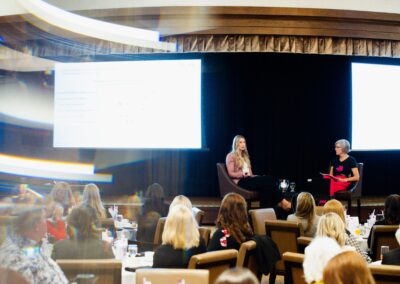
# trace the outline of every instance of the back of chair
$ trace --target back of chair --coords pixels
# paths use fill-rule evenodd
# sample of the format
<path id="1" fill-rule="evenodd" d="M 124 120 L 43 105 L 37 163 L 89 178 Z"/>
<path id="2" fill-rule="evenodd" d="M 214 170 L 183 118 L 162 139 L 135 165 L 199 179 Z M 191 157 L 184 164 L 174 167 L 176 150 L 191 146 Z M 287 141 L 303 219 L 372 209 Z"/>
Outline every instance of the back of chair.
<path id="1" fill-rule="evenodd" d="M 249 214 L 251 218 L 254 233 L 258 235 L 264 235 L 266 234 L 265 229 L 265 221 L 268 220 L 277 220 L 275 212 L 273 208 L 263 208 L 261 209 L 255 209 L 249 210 Z"/>
<path id="2" fill-rule="evenodd" d="M 396 230 L 400 227 L 397 225 L 375 225 L 377 226 L 373 226 L 371 233 L 372 234 L 371 241 L 371 252 L 376 261 L 381 259 L 381 255 L 380 250 L 381 246 L 389 246 L 390 251 L 391 250 L 399 247 L 399 245 L 396 239 L 395 234 Z"/>
<path id="3" fill-rule="evenodd" d="M 153 243 L 155 248 L 160 245 L 162 244 L 162 235 L 163 233 L 166 220 L 166 217 L 163 217 L 159 218 L 156 228 L 155 235 L 154 234 L 154 239 Z"/>
<path id="4" fill-rule="evenodd" d="M 301 223 L 288 221 L 278 220 L 266 220 L 265 223 L 266 235 L 272 239 L 276 243 L 282 256 L 284 252 L 298 252 L 297 243 L 297 238 L 304 235 L 304 231 Z M 281 260 L 276 263 L 275 267 L 277 274 L 283 274 L 285 270 L 283 260 Z"/>
<path id="5" fill-rule="evenodd" d="M 196 207 L 192 207 L 194 208 L 192 209 L 194 213 L 194 215 L 198 225 L 201 226 L 202 224 L 202 223 L 205 213 L 204 211 Z"/>
<path id="6" fill-rule="evenodd" d="M 193 284 L 209 284 L 209 270 L 191 269 L 137 269 L 136 272 L 136 283 L 141 284 L 148 283 L 143 280 L 149 281 L 152 284 L 164 284 L 168 283 L 175 284 L 181 283 L 180 281 L 184 280 L 183 284 L 184 283 Z"/>
<path id="7" fill-rule="evenodd" d="M 314 238 L 303 236 L 301 236 L 297 238 L 297 242 L 298 250 L 299 253 L 304 253 L 306 247 L 310 244 L 313 239 Z"/>
<path id="8" fill-rule="evenodd" d="M 394 265 L 374 265 L 370 264 L 369 268 L 376 282 L 376 284 L 391 284 L 400 283 L 400 266 Z"/>
<path id="9" fill-rule="evenodd" d="M 358 163 L 357 168 L 358 166 L 359 175 L 359 179 L 356 183 L 353 188 L 350 189 L 353 198 L 354 197 L 361 197 L 362 195 L 362 190 L 363 176 L 364 164 L 362 163 Z"/>
<path id="10" fill-rule="evenodd" d="M 209 228 L 203 227 L 199 227 L 199 229 L 200 237 L 203 238 L 204 241 L 207 248 L 210 239 L 211 233 L 211 229 Z"/>
<path id="11" fill-rule="evenodd" d="M 222 197 L 231 192 L 235 192 L 241 195 L 248 201 L 258 199 L 258 192 L 255 192 L 244 189 L 240 187 L 232 181 L 228 174 L 225 163 L 217 163 L 217 169 L 219 185 L 220 192 L 220 196 Z"/>
<path id="12" fill-rule="evenodd" d="M 256 252 L 257 245 L 255 241 L 251 240 L 241 244 L 238 254 L 238 256 L 236 266 L 239 267 L 245 267 L 252 271 L 257 277 L 261 282 L 262 273 L 259 266 L 257 259 Z"/>
<path id="13" fill-rule="evenodd" d="M 303 268 L 304 254 L 289 252 L 285 252 L 282 257 L 284 262 L 285 270 L 285 284 L 306 284 L 306 281 L 305 281 Z"/>
<path id="14" fill-rule="evenodd" d="M 319 216 L 322 216 L 323 214 L 323 206 L 315 206 L 315 214 Z"/>
<path id="15" fill-rule="evenodd" d="M 67 259 L 63 260 L 57 260 L 57 263 L 63 271 L 69 282 L 79 274 L 93 274 L 98 277 L 96 284 L 121 284 L 122 264 L 121 260 L 109 259 L 81 259 L 77 260 L 71 259 Z"/>
<path id="16" fill-rule="evenodd" d="M 225 270 L 235 266 L 237 261 L 238 251 L 234 249 L 229 249 L 225 250 L 208 252 L 192 256 L 189 262 L 188 269 L 205 269 L 209 270 L 209 283 L 213 284 L 220 274 L 225 271 Z"/>

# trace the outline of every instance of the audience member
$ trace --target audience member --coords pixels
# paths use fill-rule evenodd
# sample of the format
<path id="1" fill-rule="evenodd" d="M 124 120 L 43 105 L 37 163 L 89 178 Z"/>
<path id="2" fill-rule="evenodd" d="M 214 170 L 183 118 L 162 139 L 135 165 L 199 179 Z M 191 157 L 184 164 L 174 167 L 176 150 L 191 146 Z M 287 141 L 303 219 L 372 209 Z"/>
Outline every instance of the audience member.
<path id="1" fill-rule="evenodd" d="M 164 201 L 165 198 L 164 191 L 161 185 L 157 183 L 152 183 L 147 189 L 145 193 L 145 197 L 143 209 L 143 213 L 139 216 L 138 221 L 138 230 L 137 234 L 138 250 L 143 251 L 153 250 L 153 242 L 156 229 L 158 221 L 160 217 L 165 217 L 167 213 L 168 207 Z"/>
<path id="2" fill-rule="evenodd" d="M 236 193 L 228 193 L 222 200 L 216 223 L 217 228 L 212 237 L 207 250 L 212 251 L 226 249 L 239 249 L 241 243 L 246 241 L 254 235 L 251 227 L 248 222 L 247 207 L 245 199 L 240 195 Z"/>
<path id="3" fill-rule="evenodd" d="M 192 255 L 198 254 L 206 252 L 206 247 L 203 239 L 201 239 L 196 222 L 190 210 L 185 205 L 177 205 L 172 208 L 167 217 L 162 237 L 162 245 L 155 250 L 153 262 L 153 267 L 162 268 L 186 268 Z"/>
<path id="4" fill-rule="evenodd" d="M 357 253 L 353 251 L 345 251 L 335 256 L 329 261 L 325 267 L 323 274 L 323 283 L 326 284 L 375 284 L 374 279 L 366 263 L 362 257 Z"/>
<path id="5" fill-rule="evenodd" d="M 313 197 L 310 193 L 306 192 L 302 192 L 297 196 L 296 208 L 295 214 L 292 214 L 287 217 L 287 221 L 293 221 L 300 222 L 303 227 L 305 236 L 310 237 L 314 237 L 317 227 L 319 219 L 315 212 L 315 201 Z"/>
<path id="6" fill-rule="evenodd" d="M 15 212 L 16 218 L 13 225 L 13 232 L 6 239 L 0 247 L 0 263 L 3 268 L 8 268 L 20 273 L 29 283 L 39 284 L 54 283 L 69 283 L 58 265 L 51 258 L 44 254 L 40 246 L 40 242 L 45 235 L 47 230 L 45 210 L 42 206 L 32 204 L 20 205 L 17 212 Z"/>
<path id="7" fill-rule="evenodd" d="M 326 265 L 331 258 L 338 254 L 342 252 L 342 250 L 338 243 L 333 239 L 329 237 L 317 237 L 306 247 L 305 252 L 303 267 L 305 279 L 307 283 L 319 283 L 323 278 L 323 271 Z"/>
<path id="8" fill-rule="evenodd" d="M 345 217 L 344 208 L 341 202 L 335 199 L 331 199 L 324 205 L 323 210 L 324 214 L 331 212 L 336 213 L 340 218 L 346 226 L 346 221 Z M 345 227 L 346 238 L 345 239 L 345 245 L 349 246 L 354 247 L 357 252 L 369 263 L 372 262 L 371 258 L 369 257 L 367 253 L 362 251 L 355 236 L 351 234 L 351 232 Z"/>
<path id="9" fill-rule="evenodd" d="M 392 194 L 387 197 L 385 201 L 384 210 L 384 219 L 382 220 L 376 221 L 375 225 L 400 225 L 400 195 L 396 194 Z M 368 240 L 368 246 L 371 247 L 372 235 L 373 234 L 370 234 Z"/>
<path id="10" fill-rule="evenodd" d="M 55 243 L 52 256 L 53 259 L 101 259 L 114 258 L 110 245 L 108 243 L 101 240 L 99 231 L 97 231 L 94 223 L 93 212 L 94 209 L 90 207 L 75 207 L 71 212 L 67 218 L 67 231 L 69 238 L 68 240 L 62 240 Z"/>
<path id="11" fill-rule="evenodd" d="M 400 248 L 396 248 L 384 254 L 383 255 L 382 264 L 395 265 L 400 265 Z M 400 228 L 396 231 L 396 236 L 395 234 L 398 243 L 400 246 Z"/>
<path id="12" fill-rule="evenodd" d="M 47 230 L 49 237 L 53 239 L 53 241 L 56 241 L 66 239 L 66 226 L 64 220 L 62 219 L 64 210 L 61 204 L 57 203 L 53 203 L 49 205 L 52 209 L 50 209 L 52 212 L 50 218 L 47 219 Z"/>
<path id="13" fill-rule="evenodd" d="M 258 284 L 260 283 L 256 277 L 248 268 L 236 267 L 224 271 L 216 280 L 215 284 Z"/>
<path id="14" fill-rule="evenodd" d="M 63 206 L 64 210 L 64 216 L 68 214 L 71 207 L 75 205 L 73 197 L 71 188 L 69 184 L 65 182 L 56 182 L 50 194 L 53 200 L 59 203 Z"/>
<path id="15" fill-rule="evenodd" d="M 81 206 L 87 206 L 93 208 L 95 212 L 95 215 L 97 219 L 101 218 L 105 218 L 107 217 L 105 208 L 104 207 L 101 199 L 100 194 L 99 188 L 95 184 L 91 183 L 84 186 L 83 197 L 82 201 Z"/>
<path id="16" fill-rule="evenodd" d="M 177 195 L 172 201 L 169 207 L 169 211 L 175 206 L 179 204 L 186 206 L 189 210 L 191 210 L 193 209 L 192 204 L 190 200 L 190 199 L 183 195 Z"/>
<path id="17" fill-rule="evenodd" d="M 320 236 L 320 237 L 324 236 L 329 237 L 333 239 L 338 243 L 340 247 L 344 247 L 346 239 L 345 226 L 341 218 L 335 213 L 331 212 L 332 213 L 327 213 L 320 217 L 319 223 L 317 229 L 316 236 Z"/>

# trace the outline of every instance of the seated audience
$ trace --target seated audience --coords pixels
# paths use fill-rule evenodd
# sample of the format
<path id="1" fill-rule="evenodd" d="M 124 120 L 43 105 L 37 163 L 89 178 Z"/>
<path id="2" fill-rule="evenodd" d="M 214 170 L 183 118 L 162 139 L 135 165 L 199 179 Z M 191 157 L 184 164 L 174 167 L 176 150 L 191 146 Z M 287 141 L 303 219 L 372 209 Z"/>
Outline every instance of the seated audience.
<path id="1" fill-rule="evenodd" d="M 90 207 L 94 209 L 96 219 L 102 218 L 106 218 L 107 217 L 105 208 L 104 207 L 101 199 L 100 194 L 99 188 L 94 184 L 93 183 L 85 185 L 83 193 L 83 197 L 82 202 L 80 206 L 86 206 Z"/>
<path id="2" fill-rule="evenodd" d="M 143 213 L 139 216 L 138 221 L 138 229 L 137 236 L 138 248 L 139 252 L 146 251 L 153 251 L 153 242 L 156 229 L 158 221 L 160 217 L 165 217 L 167 213 L 168 208 L 164 201 L 165 196 L 164 191 L 161 185 L 157 183 L 152 183 L 147 189 L 145 193 L 145 197 L 143 209 Z"/>
<path id="3" fill-rule="evenodd" d="M 324 214 L 331 212 L 335 213 L 340 217 L 346 227 L 346 221 L 345 217 L 344 208 L 341 202 L 335 199 L 331 199 L 324 205 L 323 210 Z M 349 246 L 354 247 L 357 252 L 369 263 L 373 261 L 372 260 L 368 255 L 367 253 L 362 251 L 357 241 L 355 236 L 351 234 L 351 232 L 345 227 L 346 238 L 345 239 L 345 245 Z"/>
<path id="4" fill-rule="evenodd" d="M 224 271 L 216 280 L 215 284 L 258 284 L 260 283 L 256 277 L 248 268 L 236 267 Z"/>
<path id="5" fill-rule="evenodd" d="M 396 248 L 384 254 L 383 255 L 382 264 L 393 265 L 400 265 L 400 248 Z M 400 246 L 400 227 L 396 232 L 396 237 L 397 241 L 399 244 Z"/>
<path id="6" fill-rule="evenodd" d="M 189 210 L 191 210 L 193 209 L 192 204 L 190 200 L 190 199 L 183 195 L 177 195 L 172 201 L 169 207 L 169 211 L 175 206 L 179 204 L 186 206 Z"/>
<path id="7" fill-rule="evenodd" d="M 336 255 L 342 252 L 342 250 L 338 243 L 333 239 L 329 237 L 317 237 L 306 247 L 305 252 L 303 267 L 305 279 L 307 283 L 322 283 L 320 282 L 323 278 L 323 271 L 329 260 Z"/>
<path id="8" fill-rule="evenodd" d="M 62 240 L 55 243 L 52 255 L 52 259 L 105 259 L 114 258 L 114 256 L 110 244 L 100 239 L 100 232 L 96 230 L 93 217 L 94 213 L 92 207 L 77 207 L 72 210 L 67 219 L 67 231 L 69 238 L 68 240 Z"/>
<path id="9" fill-rule="evenodd" d="M 54 203 L 49 205 L 52 209 L 51 210 L 52 212 L 50 218 L 47 219 L 47 231 L 49 236 L 50 237 L 48 238 L 53 240 L 50 242 L 66 239 L 66 227 L 65 223 L 62 218 L 63 216 L 63 212 L 64 210 L 61 204 L 57 203 Z"/>
<path id="10" fill-rule="evenodd" d="M 247 207 L 245 199 L 240 195 L 236 193 L 228 193 L 222 200 L 216 223 L 217 228 L 211 239 L 208 247 L 208 251 L 212 251 L 226 249 L 235 249 L 239 250 L 241 243 L 242 243 L 250 239 L 254 235 L 250 225 L 248 222 Z"/>
<path id="11" fill-rule="evenodd" d="M 376 221 L 375 225 L 400 225 L 400 195 L 396 194 L 392 194 L 387 197 L 385 201 L 384 210 L 384 219 L 379 221 Z M 370 234 L 368 240 L 368 246 L 371 247 L 372 235 L 373 234 Z"/>
<path id="12" fill-rule="evenodd" d="M 335 256 L 329 261 L 325 267 L 323 274 L 323 283 L 326 284 L 375 284 L 375 281 L 366 263 L 362 257 L 357 253 L 353 251 L 345 251 Z"/>
<path id="13" fill-rule="evenodd" d="M 31 204 L 19 204 L 18 212 L 15 212 L 16 218 L 13 225 L 13 232 L 6 239 L 0 247 L 0 263 L 1 267 L 10 269 L 19 273 L 25 278 L 27 282 L 36 284 L 57 283 L 68 283 L 68 281 L 60 268 L 54 260 L 44 254 L 40 246 L 41 241 L 45 235 L 47 230 L 45 210 L 42 206 Z"/>
<path id="14" fill-rule="evenodd" d="M 303 227 L 305 236 L 310 237 L 314 237 L 317 227 L 319 219 L 315 212 L 315 202 L 313 197 L 310 193 L 306 192 L 302 192 L 297 196 L 297 200 L 295 208 L 296 212 L 288 216 L 287 219 L 289 221 L 293 221 L 300 222 Z"/>
<path id="15" fill-rule="evenodd" d="M 69 212 L 70 208 L 71 208 L 75 205 L 73 197 L 71 188 L 69 184 L 65 182 L 57 182 L 54 186 L 50 194 L 51 196 L 54 201 L 59 203 L 63 206 L 64 210 L 64 216 L 66 216 Z"/>
<path id="16" fill-rule="evenodd" d="M 206 252 L 205 241 L 201 239 L 196 222 L 190 210 L 183 205 L 177 205 L 172 208 L 167 217 L 162 237 L 162 245 L 155 250 L 153 262 L 153 267 L 160 268 L 186 268 L 192 255 L 198 254 Z"/>

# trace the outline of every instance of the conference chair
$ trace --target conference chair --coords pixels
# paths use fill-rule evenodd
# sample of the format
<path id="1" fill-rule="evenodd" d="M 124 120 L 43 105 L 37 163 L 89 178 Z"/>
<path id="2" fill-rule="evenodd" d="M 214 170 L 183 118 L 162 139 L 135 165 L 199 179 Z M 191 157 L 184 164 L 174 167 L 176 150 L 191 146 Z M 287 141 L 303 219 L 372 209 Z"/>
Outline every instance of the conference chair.
<path id="1" fill-rule="evenodd" d="M 265 225 L 266 235 L 274 241 L 278 247 L 281 256 L 286 252 L 298 252 L 297 242 L 297 238 L 304 235 L 304 231 L 301 223 L 288 221 L 278 220 L 266 220 Z M 276 275 L 285 275 L 285 269 L 283 260 L 279 260 L 275 265 L 273 270 L 270 274 L 269 283 L 274 284 L 275 283 Z"/>
<path id="2" fill-rule="evenodd" d="M 219 184 L 220 196 L 223 197 L 228 193 L 234 192 L 240 194 L 246 200 L 249 210 L 251 207 L 251 202 L 254 201 L 259 200 L 259 196 L 258 192 L 255 192 L 244 189 L 239 186 L 233 182 L 229 176 L 226 167 L 227 166 L 223 163 L 217 163 L 217 168 L 218 178 Z"/>
<path id="3" fill-rule="evenodd" d="M 148 281 L 152 284 L 180 283 L 195 284 L 209 284 L 209 271 L 200 269 L 159 269 L 140 269 L 136 270 L 136 283 L 140 284 L 145 283 L 144 280 Z"/>
<path id="4" fill-rule="evenodd" d="M 205 212 L 202 210 L 196 207 L 193 207 L 192 209 L 193 213 L 198 225 L 201 226 L 204 218 Z"/>
<path id="5" fill-rule="evenodd" d="M 298 252 L 300 253 L 304 253 L 306 247 L 310 244 L 313 239 L 312 237 L 301 236 L 297 238 L 297 242 Z"/>
<path id="6" fill-rule="evenodd" d="M 209 228 L 203 227 L 199 227 L 199 229 L 200 237 L 204 240 L 205 244 L 206 248 L 207 247 L 210 239 L 211 233 L 211 229 Z"/>
<path id="7" fill-rule="evenodd" d="M 377 284 L 396 284 L 400 283 L 400 266 L 394 265 L 376 265 L 370 264 L 368 266 L 374 279 L 376 283 Z"/>
<path id="8" fill-rule="evenodd" d="M 257 260 L 256 251 L 257 245 L 255 241 L 251 240 L 249 241 L 243 242 L 240 247 L 236 264 L 237 267 L 245 267 L 252 271 L 256 276 L 261 283 L 262 274 Z"/>
<path id="9" fill-rule="evenodd" d="M 371 234 L 372 234 L 371 241 L 371 251 L 372 257 L 376 260 L 380 260 L 381 258 L 381 254 L 380 250 L 381 246 L 389 246 L 390 251 L 391 250 L 399 247 L 399 245 L 396 239 L 395 235 L 396 231 L 399 227 L 399 225 L 376 225 L 372 227 Z"/>
<path id="10" fill-rule="evenodd" d="M 335 199 L 348 202 L 348 209 L 349 215 L 351 211 L 352 201 L 352 200 L 356 199 L 357 201 L 357 213 L 359 218 L 360 218 L 361 212 L 361 206 L 362 188 L 363 176 L 364 164 L 362 163 L 358 163 L 359 179 L 352 187 L 346 190 L 341 190 L 334 193 L 334 197 Z"/>
<path id="11" fill-rule="evenodd" d="M 154 249 L 162 244 L 162 233 L 163 233 L 166 220 L 166 217 L 160 217 L 158 221 L 155 232 L 154 239 L 153 243 Z"/>
<path id="12" fill-rule="evenodd" d="M 215 281 L 221 273 L 230 268 L 235 266 L 237 261 L 238 251 L 234 249 L 225 249 L 227 250 L 212 251 L 200 254 L 194 255 L 190 259 L 188 267 L 190 269 L 207 269 L 209 272 L 209 283 L 214 284 Z"/>
<path id="13" fill-rule="evenodd" d="M 304 254 L 298 253 L 289 252 L 285 252 L 282 256 L 285 268 L 285 272 L 284 283 L 287 284 L 306 284 L 306 281 L 305 281 L 303 268 Z"/>
<path id="14" fill-rule="evenodd" d="M 249 212 L 250 218 L 254 233 L 258 235 L 264 235 L 266 234 L 265 229 L 265 221 L 268 220 L 277 220 L 275 212 L 273 208 L 263 208 L 261 209 L 255 209 L 249 210 Z"/>
<path id="15" fill-rule="evenodd" d="M 67 278 L 70 282 L 79 274 L 94 274 L 97 278 L 96 284 L 121 284 L 122 264 L 121 260 L 111 259 L 62 259 L 56 261 L 64 273 Z"/>

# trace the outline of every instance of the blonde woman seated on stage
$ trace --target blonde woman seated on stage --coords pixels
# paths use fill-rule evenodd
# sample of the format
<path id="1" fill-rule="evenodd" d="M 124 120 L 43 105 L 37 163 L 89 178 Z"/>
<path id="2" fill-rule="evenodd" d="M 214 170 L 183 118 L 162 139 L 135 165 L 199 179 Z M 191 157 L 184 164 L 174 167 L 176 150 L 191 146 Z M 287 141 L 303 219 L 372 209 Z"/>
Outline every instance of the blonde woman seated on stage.
<path id="1" fill-rule="evenodd" d="M 185 205 L 177 205 L 172 208 L 167 217 L 162 237 L 162 245 L 156 249 L 153 259 L 153 267 L 158 268 L 186 268 L 192 255 L 194 255 L 206 252 L 206 248 L 203 238 L 201 240 L 197 224 L 191 212 Z"/>
<path id="2" fill-rule="evenodd" d="M 347 251 L 339 254 L 332 258 L 325 267 L 323 274 L 323 283 L 326 284 L 375 284 L 375 281 L 366 263 L 360 255 L 353 251 Z"/>
<path id="3" fill-rule="evenodd" d="M 346 226 L 345 214 L 344 213 L 344 208 L 341 202 L 337 200 L 333 199 L 331 199 L 324 205 L 323 210 L 324 214 L 332 212 L 337 214 L 341 219 Z M 355 236 L 353 236 L 349 230 L 345 227 L 346 238 L 345 239 L 345 245 L 348 246 L 354 247 L 357 252 L 369 263 L 373 261 L 371 259 L 367 254 L 367 253 L 362 251 Z"/>
<path id="4" fill-rule="evenodd" d="M 310 237 L 314 237 L 316 232 L 319 219 L 315 212 L 315 202 L 313 197 L 310 193 L 306 192 L 302 192 L 297 196 L 296 209 L 295 214 L 292 214 L 287 217 L 287 221 L 293 221 L 300 222 L 302 225 L 304 230 L 305 236 Z"/>

